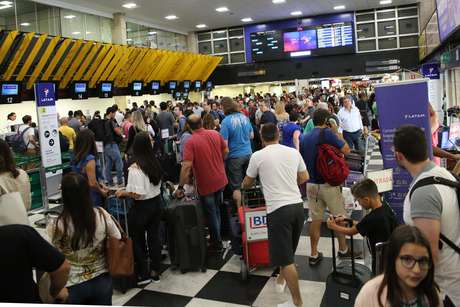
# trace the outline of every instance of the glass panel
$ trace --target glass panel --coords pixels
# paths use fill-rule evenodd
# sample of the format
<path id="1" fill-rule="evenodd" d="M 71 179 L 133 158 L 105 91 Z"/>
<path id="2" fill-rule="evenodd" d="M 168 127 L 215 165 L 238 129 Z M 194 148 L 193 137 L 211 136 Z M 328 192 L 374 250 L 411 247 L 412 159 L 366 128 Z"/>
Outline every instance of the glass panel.
<path id="1" fill-rule="evenodd" d="M 239 28 L 237 29 L 231 29 L 227 30 L 229 31 L 229 37 L 239 36 L 243 36 L 244 34 L 243 28 Z"/>
<path id="2" fill-rule="evenodd" d="M 15 30 L 16 28 L 16 21 L 14 7 L 12 4 L 11 6 L 0 10 L 0 30 Z"/>
<path id="3" fill-rule="evenodd" d="M 16 0 L 16 8 L 18 28 L 19 31 L 30 32 L 38 32 L 37 25 L 37 21 L 35 11 L 35 3 L 33 2 L 22 0 Z"/>
<path id="4" fill-rule="evenodd" d="M 400 46 L 401 48 L 410 47 L 417 47 L 418 45 L 418 36 L 408 36 L 404 37 L 400 37 Z"/>
<path id="5" fill-rule="evenodd" d="M 418 16 L 417 8 L 412 8 L 408 9 L 399 9 L 398 12 L 398 16 L 400 17 L 417 16 Z"/>
<path id="6" fill-rule="evenodd" d="M 100 18 L 101 34 L 101 41 L 107 43 L 112 43 L 112 19 L 103 17 Z"/>
<path id="7" fill-rule="evenodd" d="M 219 64 L 219 65 L 228 64 L 229 64 L 229 61 L 228 54 L 224 54 L 226 55 L 219 55 L 223 57 L 220 63 Z"/>
<path id="8" fill-rule="evenodd" d="M 158 31 L 154 29 L 150 29 L 148 33 L 148 39 L 149 47 L 152 48 L 158 48 L 158 34 L 157 36 Z"/>
<path id="9" fill-rule="evenodd" d="M 170 32 L 160 31 L 158 33 L 158 47 L 159 49 L 176 50 L 176 47 L 175 34 Z"/>
<path id="10" fill-rule="evenodd" d="M 364 41 L 358 41 L 358 50 L 361 51 L 369 51 L 376 50 L 376 41 L 374 40 L 368 40 Z"/>
<path id="11" fill-rule="evenodd" d="M 399 26 L 399 34 L 403 34 L 418 33 L 418 19 L 416 18 L 409 18 L 411 19 L 406 19 L 398 20 Z"/>
<path id="12" fill-rule="evenodd" d="M 225 39 L 226 40 L 213 41 L 214 49 L 214 54 L 219 53 L 223 53 L 228 51 L 227 40 Z"/>
<path id="13" fill-rule="evenodd" d="M 209 32 L 205 33 L 198 33 L 197 37 L 198 41 L 209 40 L 211 39 L 211 33 Z"/>
<path id="14" fill-rule="evenodd" d="M 83 39 L 85 30 L 84 25 L 84 14 L 74 11 L 65 9 L 61 9 L 61 16 L 62 36 L 72 38 Z"/>
<path id="15" fill-rule="evenodd" d="M 366 21 L 374 21 L 375 17 L 374 13 L 372 13 L 374 12 L 362 15 L 356 15 L 356 20 L 357 22 Z"/>
<path id="16" fill-rule="evenodd" d="M 393 49 L 397 48 L 397 41 L 396 37 L 391 38 L 379 39 L 379 50 L 386 49 Z"/>
<path id="17" fill-rule="evenodd" d="M 384 19 L 395 18 L 395 11 L 393 10 L 389 11 L 385 11 L 383 12 L 381 11 L 377 11 L 377 19 L 379 20 Z"/>
<path id="18" fill-rule="evenodd" d="M 233 38 L 229 40 L 230 44 L 230 51 L 244 51 L 244 39 L 242 38 Z"/>
<path id="19" fill-rule="evenodd" d="M 55 36 L 60 35 L 60 29 L 59 10 L 58 8 L 47 6 L 42 4 L 36 3 L 37 15 L 38 33 L 47 33 Z"/>
<path id="20" fill-rule="evenodd" d="M 245 61 L 245 55 L 244 53 L 245 52 L 241 53 L 230 54 L 230 57 L 231 63 L 244 63 Z"/>
<path id="21" fill-rule="evenodd" d="M 181 51 L 186 51 L 188 50 L 187 45 L 187 37 L 184 35 L 179 34 L 175 34 L 176 42 L 176 50 Z"/>
<path id="22" fill-rule="evenodd" d="M 226 38 L 227 36 L 227 31 L 225 30 L 219 30 L 221 31 L 217 31 L 213 32 L 213 39 Z"/>
<path id="23" fill-rule="evenodd" d="M 375 24 L 373 23 L 369 23 L 365 24 L 358 24 L 357 27 L 357 33 L 358 39 L 364 38 L 368 38 L 375 37 Z"/>
<path id="24" fill-rule="evenodd" d="M 394 21 L 386 21 L 384 22 L 378 22 L 378 36 L 385 36 L 396 35 L 396 22 Z"/>
<path id="25" fill-rule="evenodd" d="M 99 17 L 98 16 L 86 14 L 85 16 L 86 22 L 85 35 L 85 39 L 88 40 L 101 41 L 101 35 L 100 30 L 101 30 Z"/>
<path id="26" fill-rule="evenodd" d="M 211 46 L 211 42 L 200 42 L 198 45 L 199 53 L 202 54 L 211 54 L 212 52 Z"/>

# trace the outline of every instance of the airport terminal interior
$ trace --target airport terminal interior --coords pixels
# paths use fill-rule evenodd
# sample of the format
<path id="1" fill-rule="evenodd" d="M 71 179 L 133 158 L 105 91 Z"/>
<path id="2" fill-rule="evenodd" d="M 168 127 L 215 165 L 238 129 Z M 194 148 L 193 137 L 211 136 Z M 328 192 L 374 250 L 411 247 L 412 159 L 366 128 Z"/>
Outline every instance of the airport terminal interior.
<path id="1" fill-rule="evenodd" d="M 108 0 L 0 0 L 0 250 L 0 303 L 187 307 L 289 306 L 320 307 L 411 307 L 460 306 L 460 166 L 460 0 Z"/>

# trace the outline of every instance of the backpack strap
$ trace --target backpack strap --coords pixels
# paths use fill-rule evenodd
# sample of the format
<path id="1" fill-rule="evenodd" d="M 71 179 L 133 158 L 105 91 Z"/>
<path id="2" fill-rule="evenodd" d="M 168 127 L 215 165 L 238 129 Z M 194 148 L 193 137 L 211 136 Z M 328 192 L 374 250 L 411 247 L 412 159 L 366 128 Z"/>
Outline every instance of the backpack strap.
<path id="1" fill-rule="evenodd" d="M 326 144 L 325 143 L 325 129 L 327 128 L 322 128 L 320 131 L 319 137 L 319 141 L 318 145 Z"/>
<path id="2" fill-rule="evenodd" d="M 460 188 L 460 182 L 458 181 L 453 181 L 442 177 L 435 176 L 431 177 L 424 178 L 420 180 L 414 185 L 410 191 L 409 196 L 410 200 L 412 196 L 414 191 L 419 188 L 424 186 L 436 184 L 439 184 L 451 187 L 457 189 L 457 193 Z M 458 246 L 444 235 L 440 232 L 440 240 L 446 244 L 451 248 L 457 253 L 460 254 L 460 247 Z M 457 195 L 459 195 L 458 192 Z"/>
<path id="3" fill-rule="evenodd" d="M 21 138 L 23 139 L 25 134 L 28 130 L 32 128 L 33 127 L 28 126 L 27 128 L 23 130 L 20 134 Z M 26 145 L 26 148 L 28 148 L 29 143 L 30 145 L 30 141 L 29 139 Z"/>

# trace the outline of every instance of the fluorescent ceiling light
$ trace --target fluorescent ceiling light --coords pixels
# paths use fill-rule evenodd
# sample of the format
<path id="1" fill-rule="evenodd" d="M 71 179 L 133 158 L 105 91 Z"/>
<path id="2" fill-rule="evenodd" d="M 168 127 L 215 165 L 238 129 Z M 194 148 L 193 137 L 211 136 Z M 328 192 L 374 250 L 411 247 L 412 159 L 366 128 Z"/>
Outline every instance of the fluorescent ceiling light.
<path id="1" fill-rule="evenodd" d="M 380 3 L 380 5 L 385 5 L 393 3 L 392 2 L 392 0 L 381 0 Z"/>
<path id="2" fill-rule="evenodd" d="M 88 31 L 86 31 L 87 36 L 88 34 L 92 34 L 92 32 Z"/>
<path id="3" fill-rule="evenodd" d="M 273 4 L 279 4 L 284 3 L 287 1 L 285 0 L 272 0 Z"/>
<path id="4" fill-rule="evenodd" d="M 127 3 L 122 5 L 123 7 L 128 9 L 132 9 L 137 7 L 137 5 L 138 4 L 134 3 L 130 2 L 132 3 Z"/>
<path id="5" fill-rule="evenodd" d="M 337 5 L 339 6 L 334 6 L 333 9 L 336 10 L 343 10 L 347 7 L 344 5 Z"/>
<path id="6" fill-rule="evenodd" d="M 30 26 L 30 23 L 26 22 L 19 24 L 22 26 L 26 26 L 24 27 Z"/>
<path id="7" fill-rule="evenodd" d="M 225 12 L 227 12 L 230 10 L 226 7 L 220 7 L 215 9 L 217 10 L 216 11 L 221 13 Z"/>
<path id="8" fill-rule="evenodd" d="M 76 17 L 75 15 L 65 15 L 64 18 L 67 19 L 72 19 Z"/>
<path id="9" fill-rule="evenodd" d="M 3 9 L 11 8 L 13 6 L 11 5 L 2 5 L 4 6 L 0 6 L 0 10 Z"/>
<path id="10" fill-rule="evenodd" d="M 0 5 L 5 6 L 12 6 L 13 2 L 9 1 L 0 1 Z"/>
<path id="11" fill-rule="evenodd" d="M 169 15 L 164 18 L 168 20 L 174 20 L 179 18 L 175 15 Z"/>
<path id="12" fill-rule="evenodd" d="M 154 31 L 153 31 L 147 33 L 150 35 L 153 35 L 158 33 Z"/>
<path id="13" fill-rule="evenodd" d="M 207 27 L 206 24 L 199 24 L 195 26 L 197 27 L 196 28 L 202 29 L 200 28 L 206 28 Z"/>
<path id="14" fill-rule="evenodd" d="M 126 41 L 133 41 L 131 40 L 133 39 L 130 38 L 126 39 Z"/>
<path id="15" fill-rule="evenodd" d="M 298 16 L 302 15 L 302 12 L 300 11 L 294 11 L 289 14 L 293 16 Z"/>
<path id="16" fill-rule="evenodd" d="M 77 31 L 76 32 L 72 32 L 72 35 L 78 35 L 82 33 Z"/>
<path id="17" fill-rule="evenodd" d="M 241 19 L 242 22 L 251 22 L 254 20 L 250 17 L 245 18 Z"/>

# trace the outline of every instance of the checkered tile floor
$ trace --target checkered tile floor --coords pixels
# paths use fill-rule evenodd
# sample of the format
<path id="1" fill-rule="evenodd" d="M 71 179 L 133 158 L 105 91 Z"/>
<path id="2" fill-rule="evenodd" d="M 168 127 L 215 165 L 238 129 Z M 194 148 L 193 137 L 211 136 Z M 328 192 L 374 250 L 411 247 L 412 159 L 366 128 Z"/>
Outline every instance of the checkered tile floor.
<path id="1" fill-rule="evenodd" d="M 115 291 L 113 298 L 113 305 L 140 306 L 168 306 L 172 307 L 186 306 L 190 307 L 223 306 L 257 306 L 264 307 L 275 306 L 290 299 L 289 289 L 282 294 L 275 293 L 275 279 L 274 268 L 261 268 L 251 272 L 249 279 L 245 282 L 241 280 L 240 271 L 240 258 L 230 253 L 222 260 L 222 255 L 208 255 L 208 269 L 205 273 L 197 272 L 191 272 L 183 274 L 170 268 L 166 260 L 165 265 L 165 270 L 161 276 L 161 282 L 157 284 L 150 284 L 143 288 L 130 289 L 126 294 Z M 320 305 L 325 288 L 325 281 L 332 268 L 332 247 L 330 233 L 325 224 L 322 225 L 319 249 L 325 255 L 323 260 L 317 267 L 310 267 L 307 262 L 310 251 L 310 241 L 308 235 L 309 222 L 306 222 L 296 254 L 296 263 L 299 275 L 301 293 L 306 307 L 315 307 Z M 361 251 L 363 247 L 363 237 L 357 236 L 354 241 L 355 250 Z M 353 215 L 361 214 L 357 211 Z M 361 259 L 357 262 L 364 263 Z M 309 211 L 305 210 L 305 215 Z"/>
<path id="2" fill-rule="evenodd" d="M 378 144 L 374 146 L 369 146 L 366 159 L 367 163 L 367 171 L 378 171 L 383 169 L 383 161 L 382 156 L 380 152 Z"/>

